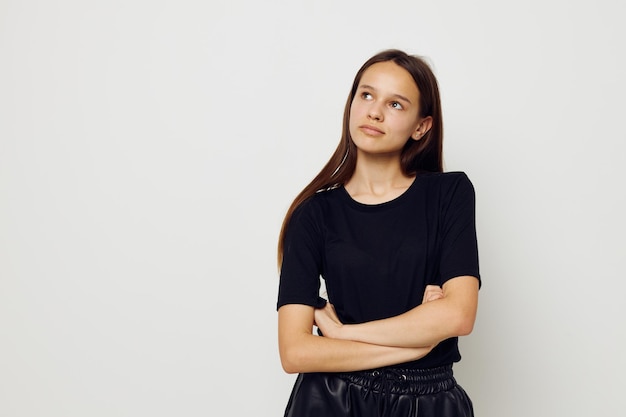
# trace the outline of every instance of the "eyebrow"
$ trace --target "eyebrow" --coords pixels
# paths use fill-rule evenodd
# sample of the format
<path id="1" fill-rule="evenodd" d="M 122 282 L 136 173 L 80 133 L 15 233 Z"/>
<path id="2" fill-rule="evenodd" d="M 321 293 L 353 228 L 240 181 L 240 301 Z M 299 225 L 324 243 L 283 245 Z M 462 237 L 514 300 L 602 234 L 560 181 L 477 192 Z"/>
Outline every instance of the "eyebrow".
<path id="1" fill-rule="evenodd" d="M 392 98 L 393 97 L 400 99 L 409 103 L 410 104 L 412 104 L 410 100 L 406 97 L 402 95 L 398 94 L 392 94 Z M 374 91 L 378 91 L 372 86 L 364 84 L 363 84 L 359 86 L 358 89 L 369 89 Z"/>

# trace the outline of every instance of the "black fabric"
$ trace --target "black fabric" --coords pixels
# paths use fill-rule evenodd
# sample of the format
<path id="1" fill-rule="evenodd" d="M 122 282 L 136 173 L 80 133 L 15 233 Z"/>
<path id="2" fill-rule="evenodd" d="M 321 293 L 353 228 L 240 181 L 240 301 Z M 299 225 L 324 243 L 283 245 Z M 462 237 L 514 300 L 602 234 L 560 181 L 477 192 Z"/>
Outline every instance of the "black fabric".
<path id="1" fill-rule="evenodd" d="M 321 308 L 325 301 L 319 298 L 320 276 L 324 278 L 329 298 L 334 305 L 341 321 L 347 324 L 360 323 L 399 315 L 421 304 L 425 287 L 429 284 L 443 285 L 449 279 L 464 275 L 476 276 L 480 281 L 475 225 L 474 188 L 464 172 L 418 174 L 409 188 L 399 197 L 386 203 L 371 205 L 362 204 L 352 199 L 343 187 L 317 193 L 295 211 L 286 232 L 277 307 L 287 304 L 303 304 Z M 430 368 L 453 363 L 460 360 L 456 337 L 442 342 L 427 356 L 417 361 L 396 365 L 405 368 Z"/>
<path id="2" fill-rule="evenodd" d="M 388 368 L 370 371 L 347 373 L 316 373 L 300 374 L 296 381 L 285 412 L 285 417 L 390 417 L 394 416 L 411 417 L 470 417 L 474 416 L 472 403 L 466 393 L 456 382 L 453 376 L 451 366 L 421 370 L 407 370 Z"/>

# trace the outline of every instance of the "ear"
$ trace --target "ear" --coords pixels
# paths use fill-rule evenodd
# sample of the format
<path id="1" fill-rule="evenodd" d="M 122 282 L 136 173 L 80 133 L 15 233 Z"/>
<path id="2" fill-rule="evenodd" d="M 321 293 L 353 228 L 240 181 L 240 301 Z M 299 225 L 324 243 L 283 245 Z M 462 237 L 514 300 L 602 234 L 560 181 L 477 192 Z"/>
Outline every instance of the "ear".
<path id="1" fill-rule="evenodd" d="M 427 116 L 420 121 L 415 130 L 411 136 L 412 139 L 417 141 L 421 139 L 431 128 L 433 123 L 433 120 L 431 116 Z"/>

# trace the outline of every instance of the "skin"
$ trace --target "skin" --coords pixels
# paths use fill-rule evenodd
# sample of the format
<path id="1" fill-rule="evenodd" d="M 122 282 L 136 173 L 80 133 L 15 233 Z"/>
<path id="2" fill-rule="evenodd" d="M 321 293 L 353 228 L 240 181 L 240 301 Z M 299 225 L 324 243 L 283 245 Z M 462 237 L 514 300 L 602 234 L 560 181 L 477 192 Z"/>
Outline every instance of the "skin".
<path id="1" fill-rule="evenodd" d="M 373 65 L 366 70 L 361 79 L 350 109 L 349 129 L 353 141 L 357 147 L 357 164 L 369 163 L 374 161 L 392 166 L 398 165 L 401 151 L 408 138 L 418 140 L 430 129 L 432 122 L 431 117 L 419 118 L 419 101 L 420 93 L 414 81 L 408 72 L 393 62 L 381 62 Z"/>
<path id="2" fill-rule="evenodd" d="M 349 126 L 351 137 L 357 148 L 357 164 L 353 176 L 344 186 L 354 200 L 367 204 L 375 204 L 391 200 L 404 192 L 413 181 L 413 177 L 403 176 L 400 165 L 400 155 L 403 147 L 407 140 L 420 140 L 432 125 L 432 117 L 419 118 L 419 103 L 420 93 L 411 75 L 405 70 L 393 62 L 381 62 L 373 65 L 366 70 L 361 79 L 354 99 L 351 105 Z"/>
<path id="3" fill-rule="evenodd" d="M 400 315 L 386 319 L 353 325 L 345 325 L 340 322 L 331 303 L 315 312 L 315 322 L 326 337 L 341 340 L 351 340 L 387 346 L 406 347 L 436 344 L 450 337 L 469 335 L 472 331 L 477 311 L 478 295 L 478 280 L 471 276 L 460 276 L 447 281 L 442 288 L 430 289 L 425 295 L 426 302 Z"/>
<path id="4" fill-rule="evenodd" d="M 441 341 L 451 337 L 469 334 L 475 321 L 478 297 L 478 281 L 475 277 L 463 276 L 448 280 L 442 288 L 428 285 L 421 305 L 398 316 L 355 325 L 345 325 L 339 321 L 332 305 L 328 303 L 325 308 L 316 310 L 311 306 L 291 304 L 282 306 L 278 312 L 278 340 L 282 366 L 288 373 L 311 372 L 337 372 L 370 369 L 419 359 L 425 356 Z M 419 90 L 408 72 L 393 62 L 383 62 L 372 65 L 364 72 L 350 109 L 349 127 L 351 136 L 357 148 L 357 162 L 354 174 L 344 186 L 352 198 L 364 204 L 378 204 L 399 197 L 414 180 L 401 172 L 400 153 L 407 140 L 420 140 L 432 125 L 432 118 L 419 116 Z M 325 338 L 312 334 L 314 324 L 321 328 Z"/>

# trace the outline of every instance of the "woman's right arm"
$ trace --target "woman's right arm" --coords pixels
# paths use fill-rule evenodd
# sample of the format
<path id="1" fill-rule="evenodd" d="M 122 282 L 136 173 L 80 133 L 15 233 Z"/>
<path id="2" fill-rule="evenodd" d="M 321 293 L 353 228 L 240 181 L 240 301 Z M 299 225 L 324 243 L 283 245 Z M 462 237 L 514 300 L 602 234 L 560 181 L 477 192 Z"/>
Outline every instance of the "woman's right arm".
<path id="1" fill-rule="evenodd" d="M 317 336 L 312 333 L 314 322 L 314 307 L 298 304 L 288 304 L 282 306 L 278 311 L 278 327 L 279 349 L 282 366 L 287 373 L 326 372 L 344 372 L 370 369 L 407 362 L 419 359 L 425 356 L 432 350 L 433 346 L 416 348 L 392 347 L 345 340 L 340 340 Z"/>

